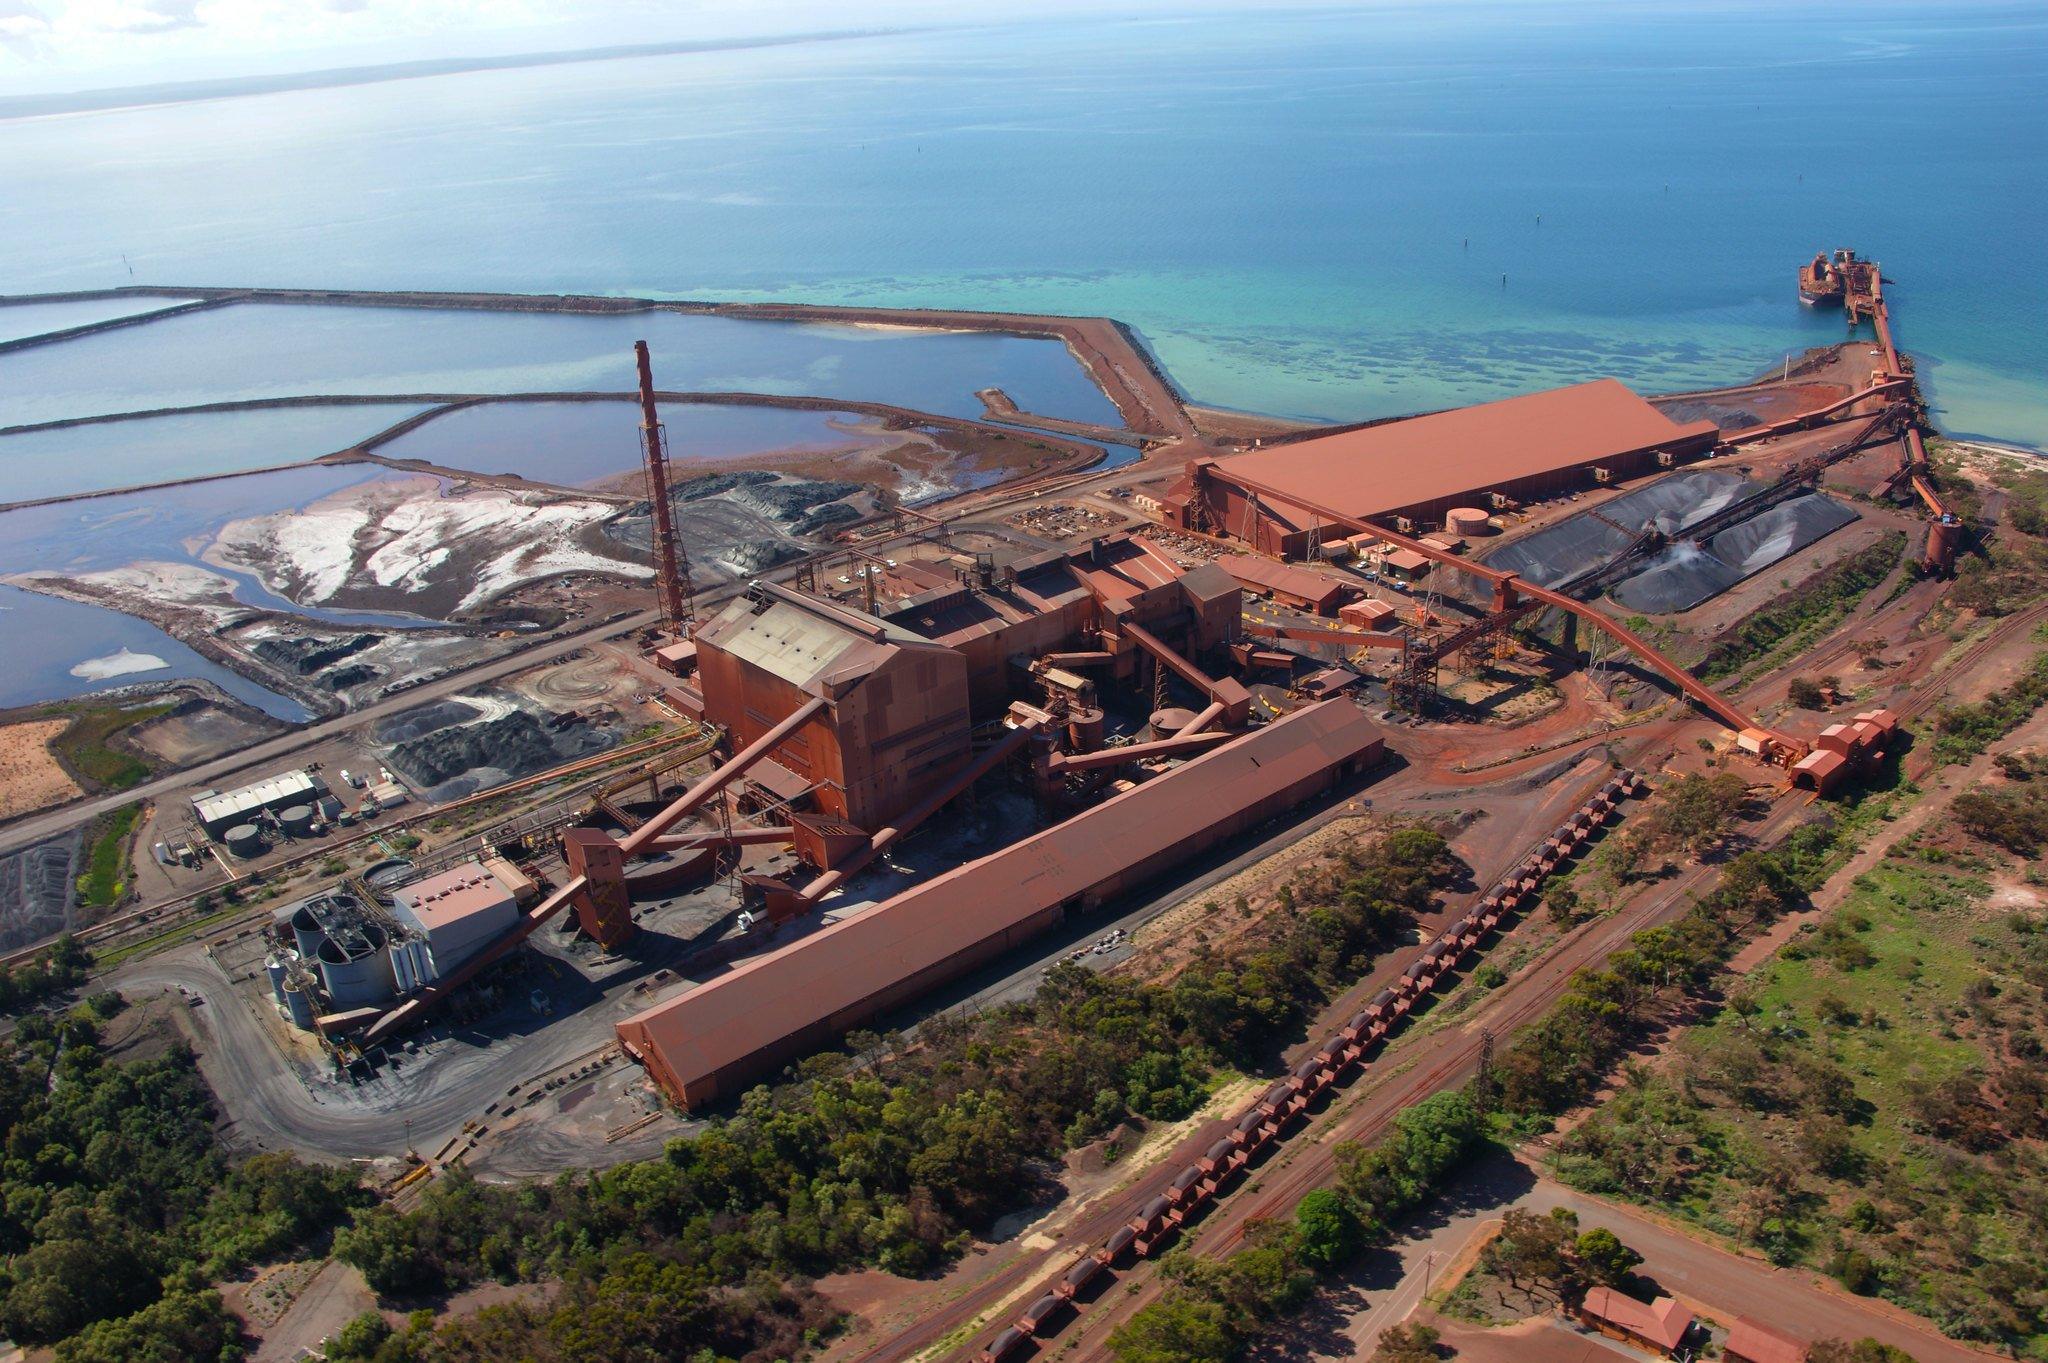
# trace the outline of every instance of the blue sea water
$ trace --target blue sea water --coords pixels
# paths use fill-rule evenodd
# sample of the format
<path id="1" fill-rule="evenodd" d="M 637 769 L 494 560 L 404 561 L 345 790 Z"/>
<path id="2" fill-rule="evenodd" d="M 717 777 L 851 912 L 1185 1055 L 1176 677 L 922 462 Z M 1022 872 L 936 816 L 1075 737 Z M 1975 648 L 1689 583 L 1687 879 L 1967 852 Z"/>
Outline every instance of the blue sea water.
<path id="1" fill-rule="evenodd" d="M 375 465 L 290 469 L 180 487 L 97 497 L 0 512 L 0 576 L 35 571 L 79 574 L 146 561 L 197 563 L 215 531 L 231 520 L 300 507 L 331 493 L 388 474 Z M 243 679 L 141 619 L 103 607 L 59 599 L 0 583 L 0 708 L 77 695 L 111 686 L 201 676 L 274 715 L 295 721 L 309 717 L 303 705 Z M 249 574 L 217 568 L 234 582 L 236 598 L 249 604 L 341 624 L 388 628 L 416 627 L 433 623 L 416 617 L 304 607 L 275 595 Z M 124 649 L 161 658 L 167 667 L 97 681 L 72 674 L 71 668 Z"/>
<path id="2" fill-rule="evenodd" d="M 310 712 L 296 701 L 262 687 L 213 662 L 144 620 L 103 608 L 35 593 L 0 583 L 0 649 L 5 649 L 5 666 L 0 666 L 0 709 L 71 697 L 115 687 L 182 678 L 204 679 L 277 718 L 297 723 L 310 718 Z M 92 659 L 113 656 L 124 650 L 160 659 L 166 666 L 96 681 L 74 675 L 71 669 Z"/>
<path id="3" fill-rule="evenodd" d="M 1814 249 L 1850 244 L 1884 262 L 1902 331 L 1948 429 L 2048 446 L 2048 140 L 2040 136 L 2048 15 L 2038 3 L 1445 4 L 1018 26 L 486 73 L 0 123 L 0 289 L 88 288 L 148 282 L 577 291 L 993 307 L 1115 314 L 1138 326 L 1191 397 L 1206 403 L 1354 419 L 1465 402 L 1608 372 L 1647 390 L 1729 382 L 1839 333 L 1840 319 L 1795 304 L 1791 270 Z"/>
<path id="4" fill-rule="evenodd" d="M 0 122 L 0 293 L 152 283 L 577 292 L 1109 314 L 1134 324 L 1193 401 L 1340 421 L 1426 410 L 1612 373 L 1644 392 L 1726 384 L 1842 334 L 1840 315 L 1797 305 L 1792 270 L 1816 249 L 1850 245 L 1884 263 L 1902 339 L 1947 430 L 2048 448 L 2048 159 L 2039 95 L 2048 72 L 2048 13 L 2037 3 L 1464 3 L 987 27 L 816 45 L 577 64 Z M 241 306 L 0 356 L 0 425 L 129 407 L 281 393 L 625 385 L 630 318 L 538 330 L 522 318 Z M 972 413 L 972 388 L 996 380 L 1037 411 L 1101 417 L 1100 402 L 1046 343 L 985 337 L 921 348 L 883 333 L 689 323 L 656 338 L 663 385 L 820 392 Z M 124 481 L 135 451 L 110 427 L 53 457 L 97 461 L 92 474 L 38 468 L 36 478 Z M 48 661 L 7 646 L 0 697 L 22 697 Z M 236 441 L 224 458 L 260 462 L 319 433 Z M 22 645 L 73 628 L 42 607 Z M 206 458 L 211 435 L 165 459 Z M 63 306 L 16 321 L 89 315 Z"/>

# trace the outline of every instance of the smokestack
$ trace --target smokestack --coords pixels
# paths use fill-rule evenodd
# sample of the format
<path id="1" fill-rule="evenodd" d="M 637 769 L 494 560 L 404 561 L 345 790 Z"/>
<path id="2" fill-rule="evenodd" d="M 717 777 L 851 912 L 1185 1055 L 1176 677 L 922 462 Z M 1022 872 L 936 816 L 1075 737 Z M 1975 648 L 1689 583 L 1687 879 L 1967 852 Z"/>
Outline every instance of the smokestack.
<path id="1" fill-rule="evenodd" d="M 635 342 L 646 470 L 648 481 L 657 594 L 666 631 L 677 640 L 685 637 L 693 609 L 693 591 L 686 551 L 681 547 L 675 531 L 670 500 L 665 433 L 658 418 L 648 344 L 643 340 Z"/>

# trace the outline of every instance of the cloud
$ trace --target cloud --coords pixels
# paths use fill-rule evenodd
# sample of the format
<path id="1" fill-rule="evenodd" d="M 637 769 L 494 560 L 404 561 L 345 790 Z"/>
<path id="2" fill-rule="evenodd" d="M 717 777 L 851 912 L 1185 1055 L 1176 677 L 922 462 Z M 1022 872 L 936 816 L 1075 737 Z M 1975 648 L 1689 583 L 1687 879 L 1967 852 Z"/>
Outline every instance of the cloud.
<path id="1" fill-rule="evenodd" d="M 106 25 L 117 32 L 140 35 L 158 34 L 203 26 L 198 11 L 201 0 L 144 0 L 139 4 L 126 7 L 109 16 Z"/>
<path id="2" fill-rule="evenodd" d="M 39 9 L 23 0 L 0 0 L 0 51 L 6 51 L 22 57 L 30 57 L 35 53 L 38 43 L 50 30 L 50 21 Z"/>

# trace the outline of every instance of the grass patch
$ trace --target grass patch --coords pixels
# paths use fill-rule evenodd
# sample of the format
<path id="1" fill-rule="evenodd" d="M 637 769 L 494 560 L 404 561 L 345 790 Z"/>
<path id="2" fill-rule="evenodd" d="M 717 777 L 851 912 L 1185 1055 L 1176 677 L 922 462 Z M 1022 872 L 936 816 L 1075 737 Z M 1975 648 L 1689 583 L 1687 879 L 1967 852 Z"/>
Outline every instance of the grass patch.
<path id="1" fill-rule="evenodd" d="M 129 868 L 128 846 L 142 808 L 140 804 L 125 806 L 95 820 L 89 833 L 85 861 L 86 871 L 79 877 L 78 886 L 82 906 L 89 909 L 109 908 L 118 903 L 126 893 Z"/>
<path id="2" fill-rule="evenodd" d="M 1684 1036 L 1664 1069 L 1634 1072 L 1616 1096 L 1559 1146 L 1559 1175 L 1587 1190 L 1641 1201 L 1762 1250 L 1777 1262 L 1818 1268 L 1859 1294 L 1879 1295 L 1929 1318 L 1951 1335 L 2039 1357 L 2048 1345 L 2048 1308 L 2006 1285 L 2048 1278 L 2048 1250 L 2035 1191 L 2048 1181 L 2048 1123 L 2037 1100 L 2044 986 L 2048 986 L 2048 921 L 1993 907 L 1990 877 L 2008 859 L 1957 850 L 1947 829 L 1905 841 L 1854 883 L 1843 905 L 1726 993 L 1726 1006 Z"/>
<path id="3" fill-rule="evenodd" d="M 1965 763 L 2026 722 L 2041 705 L 2048 702 L 2048 653 L 2037 655 L 2017 681 L 1978 702 L 1942 708 L 1938 716 L 1934 755 L 1942 763 Z"/>
<path id="4" fill-rule="evenodd" d="M 171 713 L 178 705 L 173 701 L 134 707 L 77 704 L 52 707 L 45 714 L 72 716 L 71 725 L 50 743 L 59 760 L 96 790 L 125 791 L 152 776 L 154 768 L 141 758 L 111 745 L 114 738 L 125 730 Z"/>

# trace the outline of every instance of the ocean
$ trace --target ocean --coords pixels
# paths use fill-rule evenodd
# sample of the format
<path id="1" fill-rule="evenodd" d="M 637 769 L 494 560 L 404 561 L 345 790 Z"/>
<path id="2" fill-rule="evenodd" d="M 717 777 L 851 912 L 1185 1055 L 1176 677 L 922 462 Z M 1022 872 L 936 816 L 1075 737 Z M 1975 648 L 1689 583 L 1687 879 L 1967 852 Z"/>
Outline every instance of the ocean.
<path id="1" fill-rule="evenodd" d="M 1900 334 L 1944 431 L 2048 450 L 2048 156 L 2039 95 L 2048 72 L 2048 11 L 2037 4 L 1456 3 L 991 26 L 769 48 L 572 63 L 0 121 L 0 294 L 154 284 L 584 293 L 1105 314 L 1133 324 L 1192 402 L 1336 422 L 1431 410 L 1609 374 L 1651 393 L 1737 383 L 1844 332 L 1840 313 L 1800 306 L 1793 273 L 1813 251 L 1847 245 L 1883 262 Z M 239 397 L 629 385 L 625 344 L 646 322 L 241 306 L 0 356 L 0 425 Z M 1109 408 L 1053 343 L 661 318 L 655 356 L 660 380 L 978 411 L 974 388 L 999 381 L 1029 409 L 1102 420 Z M 143 419 L 0 439 L 1 501 L 306 458 L 381 428 L 405 408 L 382 404 Z M 0 605 L 0 706 L 100 688 L 95 660 L 139 650 L 166 664 L 126 680 L 207 674 L 282 714 L 298 708 L 231 676 L 138 620 L 5 589 Z M 6 309 L 0 338 L 125 312 L 97 301 Z M 42 534 L 0 547 L 15 570 L 93 557 Z M 176 504 L 195 534 L 240 494 L 219 485 Z"/>
<path id="2" fill-rule="evenodd" d="M 0 122 L 0 291 L 51 291 L 144 282 L 592 292 L 1107 313 L 1136 325 L 1192 400 L 1300 416 L 1350 420 L 1444 406 L 1610 373 L 1645 391 L 1728 383 L 1839 334 L 1840 316 L 1798 307 L 1792 271 L 1813 250 L 1850 245 L 1884 263 L 1903 341 L 1917 359 L 1943 428 L 2048 448 L 2048 148 L 2040 117 L 2048 16 L 2039 4 L 1613 5 L 1447 4 L 1011 26 L 478 73 Z"/>

